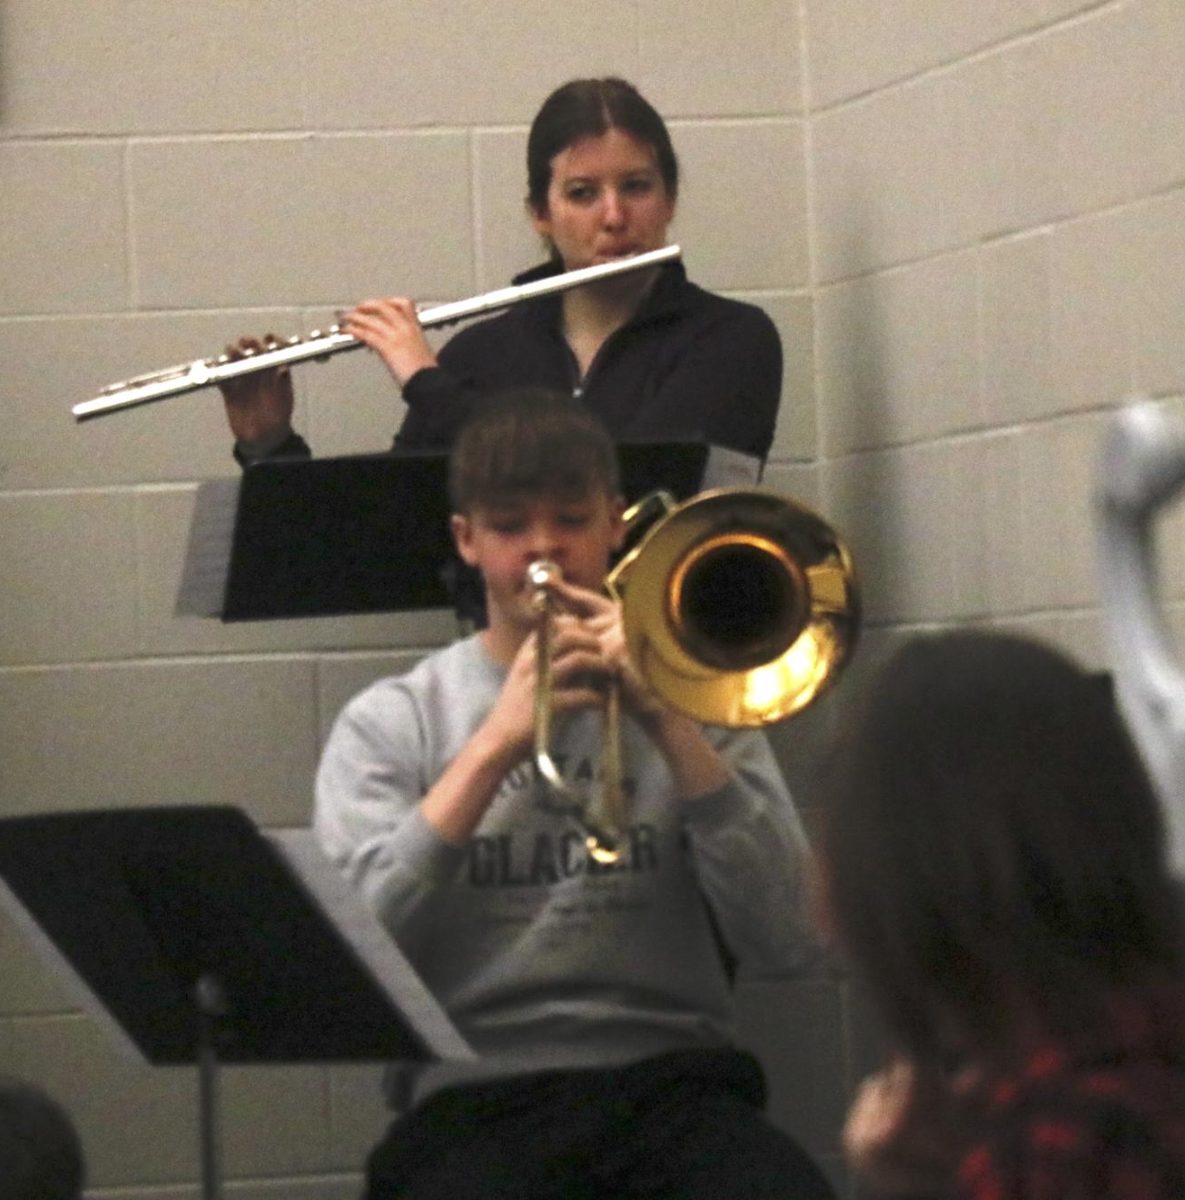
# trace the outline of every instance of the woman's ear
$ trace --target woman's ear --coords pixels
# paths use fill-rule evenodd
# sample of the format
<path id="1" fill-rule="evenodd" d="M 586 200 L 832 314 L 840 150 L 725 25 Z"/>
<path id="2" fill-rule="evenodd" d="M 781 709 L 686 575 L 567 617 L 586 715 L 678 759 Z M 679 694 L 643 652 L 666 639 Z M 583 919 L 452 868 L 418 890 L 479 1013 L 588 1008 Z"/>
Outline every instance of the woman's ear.
<path id="1" fill-rule="evenodd" d="M 536 233 L 550 245 L 552 223 L 547 207 L 536 207 L 529 195 L 524 201 L 526 212 Z"/>

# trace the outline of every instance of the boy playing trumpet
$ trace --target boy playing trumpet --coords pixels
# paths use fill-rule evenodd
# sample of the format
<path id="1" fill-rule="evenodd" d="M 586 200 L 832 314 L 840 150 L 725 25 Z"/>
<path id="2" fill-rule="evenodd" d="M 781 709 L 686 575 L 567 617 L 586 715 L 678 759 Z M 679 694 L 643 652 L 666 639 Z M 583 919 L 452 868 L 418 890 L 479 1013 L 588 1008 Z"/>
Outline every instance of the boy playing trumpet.
<path id="1" fill-rule="evenodd" d="M 624 534 L 615 447 L 581 403 L 549 392 L 515 391 L 490 402 L 463 430 L 450 459 L 452 530 L 459 554 L 482 573 L 489 624 L 479 633 L 429 655 L 406 676 L 381 680 L 351 701 L 335 724 L 318 771 L 315 828 L 329 854 L 365 896 L 480 1056 L 476 1062 L 394 1067 L 390 1091 L 411 1104 L 369 1158 L 367 1196 L 416 1198 L 634 1196 L 825 1197 L 831 1193 L 813 1162 L 762 1118 L 763 1082 L 756 1060 L 734 1049 L 731 962 L 786 971 L 811 950 L 804 915 L 806 847 L 801 825 L 765 738 L 758 732 L 706 729 L 662 704 L 636 675 L 626 656 L 617 606 L 598 589 Z M 532 768 L 536 614 L 526 568 L 541 558 L 557 563 L 564 578 L 554 586 L 563 611 L 553 629 L 553 703 L 559 725 L 554 756 L 571 791 L 587 797 L 595 792 L 601 730 L 599 680 L 620 678 L 626 715 L 621 736 L 630 819 L 618 861 L 598 863 Z"/>

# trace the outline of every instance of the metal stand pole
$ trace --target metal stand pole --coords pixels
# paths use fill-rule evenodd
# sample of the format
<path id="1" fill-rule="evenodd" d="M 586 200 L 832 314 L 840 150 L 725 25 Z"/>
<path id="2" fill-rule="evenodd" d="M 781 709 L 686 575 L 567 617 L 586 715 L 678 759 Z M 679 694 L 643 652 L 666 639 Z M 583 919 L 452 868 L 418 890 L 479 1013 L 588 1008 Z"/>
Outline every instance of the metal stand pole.
<path id="1" fill-rule="evenodd" d="M 218 1121 L 218 1065 L 216 1045 L 217 1022 L 226 1012 L 225 993 L 220 983 L 214 976 L 204 975 L 198 979 L 194 992 L 198 1022 L 199 1111 L 202 1200 L 221 1200 L 220 1151 Z"/>

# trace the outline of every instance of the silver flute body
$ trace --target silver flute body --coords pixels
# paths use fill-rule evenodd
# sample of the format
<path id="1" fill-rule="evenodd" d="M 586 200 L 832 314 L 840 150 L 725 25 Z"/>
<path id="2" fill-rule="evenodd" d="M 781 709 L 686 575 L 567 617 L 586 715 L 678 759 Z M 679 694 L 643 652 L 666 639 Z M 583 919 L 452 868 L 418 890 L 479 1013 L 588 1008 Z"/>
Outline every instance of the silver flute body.
<path id="1" fill-rule="evenodd" d="M 364 343 L 333 325 L 325 332 L 315 331 L 305 337 L 295 337 L 267 349 L 237 359 L 224 355 L 193 361 L 105 386 L 95 398 L 73 405 L 72 414 L 80 422 L 113 412 L 184 394 L 252 373 L 312 360 L 322 360 L 334 354 L 361 347 Z M 423 328 L 439 327 L 513 306 L 517 303 L 678 259 L 682 255 L 679 245 L 673 245 L 631 257 L 566 272 L 538 281 L 499 289 L 474 297 L 417 310 Z"/>

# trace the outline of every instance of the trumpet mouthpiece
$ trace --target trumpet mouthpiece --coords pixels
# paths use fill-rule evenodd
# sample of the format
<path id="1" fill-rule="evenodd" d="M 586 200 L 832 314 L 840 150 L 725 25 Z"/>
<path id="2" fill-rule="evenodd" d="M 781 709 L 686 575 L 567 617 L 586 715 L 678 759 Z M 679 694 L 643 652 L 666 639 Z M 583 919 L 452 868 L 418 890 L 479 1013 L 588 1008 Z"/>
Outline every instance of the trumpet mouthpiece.
<path id="1" fill-rule="evenodd" d="M 550 560 L 542 559 L 532 562 L 527 569 L 527 580 L 531 587 L 538 589 L 550 587 L 562 578 L 562 574 L 558 566 Z"/>

